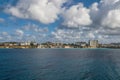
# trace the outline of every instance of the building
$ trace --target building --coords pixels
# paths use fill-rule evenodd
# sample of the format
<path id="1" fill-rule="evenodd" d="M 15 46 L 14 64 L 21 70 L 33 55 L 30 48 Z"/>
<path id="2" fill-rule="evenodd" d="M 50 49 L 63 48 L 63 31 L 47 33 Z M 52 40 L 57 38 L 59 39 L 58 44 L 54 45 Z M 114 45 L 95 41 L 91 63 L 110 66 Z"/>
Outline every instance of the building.
<path id="1" fill-rule="evenodd" d="M 89 40 L 89 47 L 94 48 L 100 47 L 99 46 L 98 40 Z"/>
<path id="2" fill-rule="evenodd" d="M 73 48 L 71 46 L 67 45 L 65 45 L 64 48 Z"/>
<path id="3" fill-rule="evenodd" d="M 75 45 L 76 45 L 83 48 L 87 47 L 87 43 L 85 42 L 76 42 Z"/>

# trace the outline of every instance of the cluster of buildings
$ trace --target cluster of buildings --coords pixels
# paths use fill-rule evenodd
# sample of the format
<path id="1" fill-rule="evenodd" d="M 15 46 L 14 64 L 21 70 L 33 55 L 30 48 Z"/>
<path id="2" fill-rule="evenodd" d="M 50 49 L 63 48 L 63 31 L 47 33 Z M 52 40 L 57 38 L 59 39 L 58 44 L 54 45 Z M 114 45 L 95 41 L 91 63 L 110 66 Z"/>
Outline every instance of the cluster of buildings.
<path id="1" fill-rule="evenodd" d="M 0 48 L 120 48 L 120 43 L 115 43 L 105 44 L 101 44 L 97 41 L 99 40 L 89 40 L 89 42 L 82 42 L 68 43 L 59 43 L 55 42 L 57 43 L 49 42 L 41 43 L 41 44 L 34 42 L 6 42 L 0 43 Z"/>
<path id="2" fill-rule="evenodd" d="M 1 43 L 0 44 L 0 48 L 37 48 L 38 44 L 39 43 L 33 42 L 3 42 Z"/>

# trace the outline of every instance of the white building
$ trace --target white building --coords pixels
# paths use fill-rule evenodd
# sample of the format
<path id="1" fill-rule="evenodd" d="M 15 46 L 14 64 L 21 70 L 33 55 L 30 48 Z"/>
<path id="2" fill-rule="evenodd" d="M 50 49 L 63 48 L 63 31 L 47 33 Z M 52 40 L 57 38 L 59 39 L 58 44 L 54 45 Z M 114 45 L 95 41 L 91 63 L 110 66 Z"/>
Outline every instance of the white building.
<path id="1" fill-rule="evenodd" d="M 89 42 L 89 46 L 95 48 L 99 46 L 98 40 L 90 40 Z"/>
<path id="2" fill-rule="evenodd" d="M 30 44 L 30 42 L 22 42 L 21 41 L 20 46 L 29 46 Z"/>

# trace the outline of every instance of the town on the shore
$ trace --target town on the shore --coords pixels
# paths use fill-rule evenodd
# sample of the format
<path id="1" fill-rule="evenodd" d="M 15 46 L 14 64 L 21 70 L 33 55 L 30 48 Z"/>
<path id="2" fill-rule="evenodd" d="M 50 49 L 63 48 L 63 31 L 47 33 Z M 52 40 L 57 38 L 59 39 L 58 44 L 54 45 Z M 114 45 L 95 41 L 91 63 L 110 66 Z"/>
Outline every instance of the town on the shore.
<path id="1" fill-rule="evenodd" d="M 36 43 L 38 42 L 1 42 L 0 44 L 0 48 L 18 48 L 19 50 L 19 48 L 23 49 L 28 48 L 120 48 L 120 43 L 114 43 L 104 44 L 100 44 L 98 40 L 90 40 L 87 42 L 82 42 L 68 43 L 53 42 L 52 42 Z"/>

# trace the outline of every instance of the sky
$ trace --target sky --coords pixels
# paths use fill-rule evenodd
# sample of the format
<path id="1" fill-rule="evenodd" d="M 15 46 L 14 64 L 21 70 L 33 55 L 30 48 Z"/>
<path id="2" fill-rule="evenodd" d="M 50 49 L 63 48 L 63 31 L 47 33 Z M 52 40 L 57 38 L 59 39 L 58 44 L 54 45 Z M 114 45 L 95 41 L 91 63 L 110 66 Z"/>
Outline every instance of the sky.
<path id="1" fill-rule="evenodd" d="M 54 42 L 66 42 L 64 43 L 78 42 L 92 40 L 99 40 L 99 42 L 104 43 L 120 42 L 120 0 L 0 0 L 0 42 L 14 42 L 12 41 L 18 42 L 35 41 L 40 43 L 49 41 Z"/>

